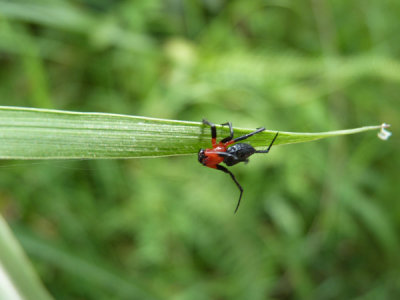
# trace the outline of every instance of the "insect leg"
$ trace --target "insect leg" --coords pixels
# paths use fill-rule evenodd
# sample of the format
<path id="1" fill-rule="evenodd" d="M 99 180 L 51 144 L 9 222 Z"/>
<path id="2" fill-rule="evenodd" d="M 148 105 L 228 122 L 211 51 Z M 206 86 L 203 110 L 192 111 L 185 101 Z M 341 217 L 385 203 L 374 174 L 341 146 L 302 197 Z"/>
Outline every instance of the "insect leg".
<path id="1" fill-rule="evenodd" d="M 275 141 L 279 133 L 278 131 L 275 136 L 266 150 L 259 150 L 254 153 L 268 153 L 270 149 Z"/>
<path id="2" fill-rule="evenodd" d="M 217 154 L 222 157 L 230 157 L 234 159 L 235 160 L 239 160 L 239 158 L 237 156 L 230 153 L 224 152 L 214 152 Z"/>
<path id="3" fill-rule="evenodd" d="M 226 168 L 220 165 L 216 165 L 217 169 L 224 172 L 229 174 L 239 189 L 240 190 L 240 194 L 238 202 L 235 210 L 234 213 L 236 213 L 239 207 L 241 200 L 243 192 L 243 189 L 239 183 L 236 179 L 233 173 L 231 172 Z"/>
<path id="4" fill-rule="evenodd" d="M 240 141 L 244 140 L 256 134 L 265 130 L 265 129 L 263 126 L 262 128 L 258 128 L 257 130 L 253 132 L 240 137 L 236 138 L 229 142 L 229 144 L 230 144 Z"/>
<path id="5" fill-rule="evenodd" d="M 227 125 L 229 126 L 230 133 L 229 137 L 227 137 L 221 140 L 221 143 L 225 143 L 233 139 L 234 133 L 233 129 L 232 124 L 231 122 L 229 122 L 221 124 L 222 126 Z"/>
<path id="6" fill-rule="evenodd" d="M 215 124 L 212 123 L 204 119 L 202 121 L 204 125 L 207 125 L 211 127 L 211 132 L 212 144 L 213 146 L 216 145 L 216 136 L 217 138 L 216 128 Z"/>

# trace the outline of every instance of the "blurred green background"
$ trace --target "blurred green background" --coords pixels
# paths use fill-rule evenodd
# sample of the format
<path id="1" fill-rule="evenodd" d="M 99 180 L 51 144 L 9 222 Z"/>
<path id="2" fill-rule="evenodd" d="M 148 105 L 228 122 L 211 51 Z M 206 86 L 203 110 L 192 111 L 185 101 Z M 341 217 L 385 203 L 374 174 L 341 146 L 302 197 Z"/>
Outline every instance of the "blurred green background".
<path id="1" fill-rule="evenodd" d="M 169 158 L 96 161 L 0 161 L 0 212 L 7 220 L 47 288 L 56 299 L 253 299 L 396 299 L 400 297 L 399 239 L 400 227 L 399 149 L 400 39 L 400 2 L 396 0 L 374 1 L 296 1 L 158 0 L 136 1 L 78 0 L 74 1 L 48 0 L 0 0 L 0 105 L 9 105 L 129 114 L 172 119 L 199 121 L 204 117 L 216 123 L 231 121 L 238 127 L 266 127 L 271 130 L 315 132 L 389 123 L 394 135 L 387 143 L 377 139 L 374 132 L 316 142 L 272 148 L 271 153 L 251 158 L 250 164 L 231 168 L 246 191 L 238 214 L 233 214 L 239 192 L 228 175 L 200 166 L 195 155 Z"/>

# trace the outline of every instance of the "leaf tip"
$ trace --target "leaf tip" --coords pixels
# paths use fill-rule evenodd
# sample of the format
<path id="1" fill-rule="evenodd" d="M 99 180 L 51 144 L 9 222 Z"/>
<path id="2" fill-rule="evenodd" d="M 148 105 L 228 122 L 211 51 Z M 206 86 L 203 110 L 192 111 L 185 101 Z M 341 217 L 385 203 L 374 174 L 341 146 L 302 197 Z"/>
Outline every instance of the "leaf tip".
<path id="1" fill-rule="evenodd" d="M 388 140 L 389 138 L 392 134 L 390 131 L 386 130 L 386 128 L 390 127 L 390 124 L 383 123 L 381 126 L 380 132 L 376 135 L 382 140 Z"/>

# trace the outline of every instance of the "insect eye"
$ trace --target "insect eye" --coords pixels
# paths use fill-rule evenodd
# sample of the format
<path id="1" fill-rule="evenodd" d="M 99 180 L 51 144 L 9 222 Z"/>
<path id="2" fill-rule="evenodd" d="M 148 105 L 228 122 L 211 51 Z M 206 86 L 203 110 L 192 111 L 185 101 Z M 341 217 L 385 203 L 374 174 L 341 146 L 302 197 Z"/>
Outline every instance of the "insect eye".
<path id="1" fill-rule="evenodd" d="M 198 159 L 200 163 L 203 163 L 204 159 L 208 156 L 205 155 L 205 151 L 204 149 L 200 149 L 198 155 Z"/>

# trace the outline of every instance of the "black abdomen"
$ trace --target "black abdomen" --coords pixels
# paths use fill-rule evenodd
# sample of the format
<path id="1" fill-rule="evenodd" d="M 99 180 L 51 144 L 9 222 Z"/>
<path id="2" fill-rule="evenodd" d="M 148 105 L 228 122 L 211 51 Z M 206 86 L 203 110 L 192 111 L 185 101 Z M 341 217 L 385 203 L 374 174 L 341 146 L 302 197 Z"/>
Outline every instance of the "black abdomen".
<path id="1" fill-rule="evenodd" d="M 246 162 L 248 161 L 248 157 L 255 153 L 256 151 L 251 145 L 244 143 L 238 143 L 228 148 L 226 152 L 234 156 L 225 157 L 224 162 L 226 165 L 231 166 L 236 164 L 240 162 Z"/>

